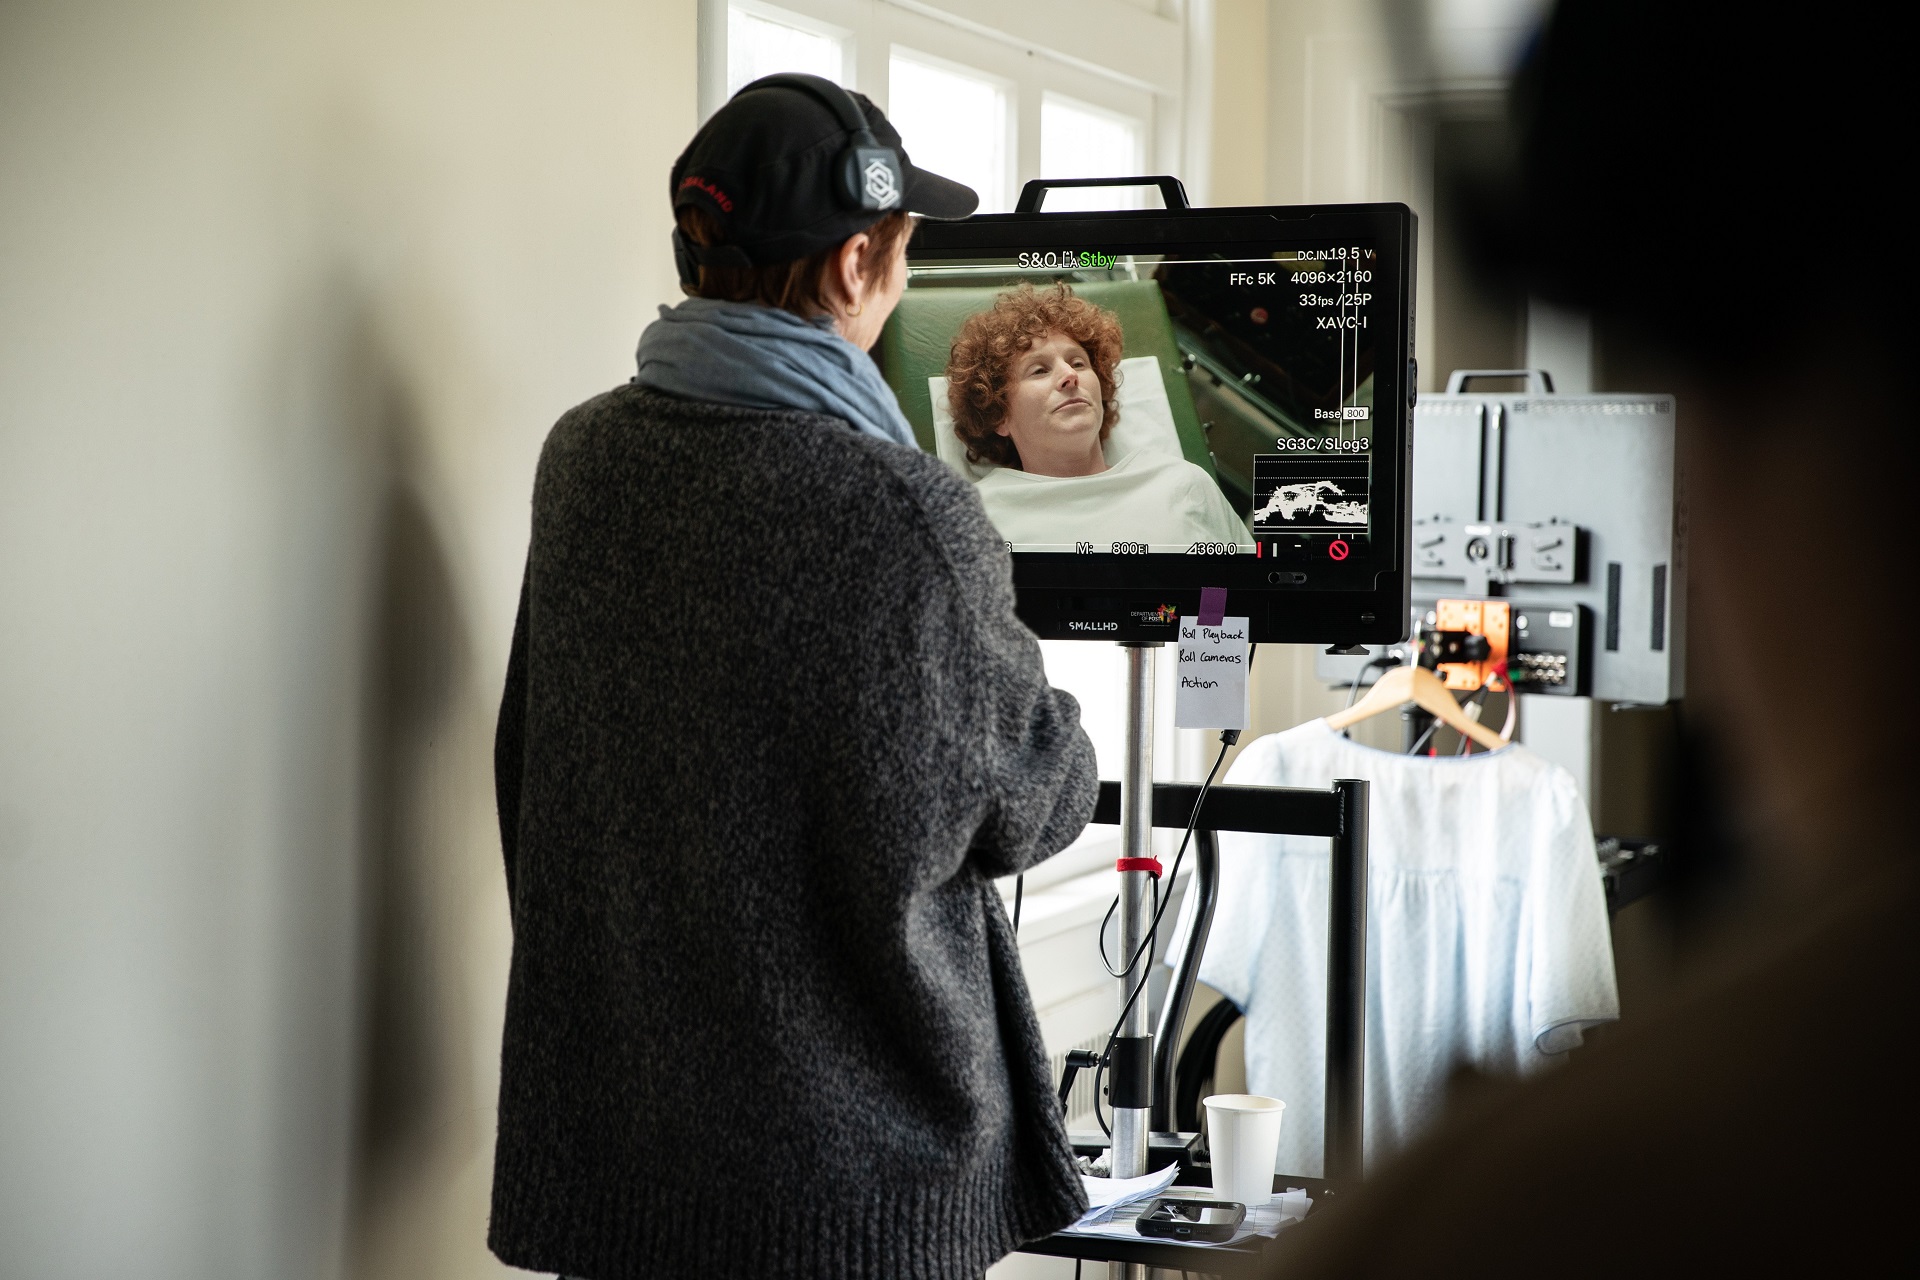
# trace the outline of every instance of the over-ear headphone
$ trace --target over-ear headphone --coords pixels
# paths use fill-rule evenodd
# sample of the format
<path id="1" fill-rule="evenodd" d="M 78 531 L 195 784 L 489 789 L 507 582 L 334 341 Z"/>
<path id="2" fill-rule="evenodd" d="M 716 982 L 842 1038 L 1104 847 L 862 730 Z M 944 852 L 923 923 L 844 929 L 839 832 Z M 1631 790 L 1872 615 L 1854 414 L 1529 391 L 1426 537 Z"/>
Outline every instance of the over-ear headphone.
<path id="1" fill-rule="evenodd" d="M 781 73 L 762 78 L 742 88 L 734 97 L 764 89 L 783 88 L 805 94 L 828 108 L 850 136 L 848 145 L 832 161 L 832 198 L 845 209 L 880 213 L 900 206 L 905 194 L 906 159 L 898 149 L 878 142 L 858 102 L 850 92 L 829 79 L 804 73 Z M 754 265 L 746 250 L 734 244 L 694 246 L 677 228 L 671 233 L 676 265 L 683 285 L 695 286 L 701 266 L 742 268 Z"/>
<path id="2" fill-rule="evenodd" d="M 852 137 L 849 145 L 837 160 L 836 194 L 844 206 L 880 212 L 896 207 L 904 197 L 905 163 L 898 149 L 878 143 L 868 124 L 864 113 L 850 92 L 827 78 L 804 73 L 780 73 L 764 77 L 743 87 L 737 95 L 769 88 L 789 88 L 807 94 L 827 107 Z"/>

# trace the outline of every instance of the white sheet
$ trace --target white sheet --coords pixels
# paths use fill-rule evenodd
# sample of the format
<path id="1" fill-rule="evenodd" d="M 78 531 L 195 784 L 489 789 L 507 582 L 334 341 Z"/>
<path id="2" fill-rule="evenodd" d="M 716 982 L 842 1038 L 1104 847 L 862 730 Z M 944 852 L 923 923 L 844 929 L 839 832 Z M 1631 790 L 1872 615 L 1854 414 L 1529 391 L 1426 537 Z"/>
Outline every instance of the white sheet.
<path id="1" fill-rule="evenodd" d="M 1141 542 L 1158 551 L 1185 552 L 1193 542 L 1249 543 L 1252 536 L 1212 479 L 1204 471 L 1180 458 L 1144 449 L 1122 458 L 1098 475 L 1073 477 L 1038 476 L 1012 468 L 996 468 L 975 485 L 988 515 L 1000 533 L 1017 547 L 1051 547 L 1070 551 L 1077 542 L 1089 542 L 1103 552 L 1114 542 Z"/>

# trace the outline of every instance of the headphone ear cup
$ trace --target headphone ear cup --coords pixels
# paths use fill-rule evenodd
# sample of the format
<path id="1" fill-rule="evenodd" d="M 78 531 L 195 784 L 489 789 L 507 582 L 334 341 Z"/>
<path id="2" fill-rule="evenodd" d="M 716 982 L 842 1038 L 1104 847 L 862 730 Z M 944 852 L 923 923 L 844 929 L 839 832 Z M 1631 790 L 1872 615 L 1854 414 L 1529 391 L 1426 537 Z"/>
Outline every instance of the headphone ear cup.
<path id="1" fill-rule="evenodd" d="M 676 266 L 681 284 L 690 288 L 697 287 L 699 280 L 699 266 L 682 232 L 677 227 L 672 233 L 672 244 Z"/>
<path id="2" fill-rule="evenodd" d="M 898 207 L 904 196 L 904 173 L 898 152 L 889 147 L 857 145 L 849 149 L 849 163 L 845 166 L 853 191 L 855 207 L 876 211 L 885 211 Z"/>
<path id="3" fill-rule="evenodd" d="M 843 151 L 838 167 L 839 171 L 838 197 L 841 203 L 848 208 L 867 208 L 863 195 L 858 152 L 857 147 L 850 147 Z"/>

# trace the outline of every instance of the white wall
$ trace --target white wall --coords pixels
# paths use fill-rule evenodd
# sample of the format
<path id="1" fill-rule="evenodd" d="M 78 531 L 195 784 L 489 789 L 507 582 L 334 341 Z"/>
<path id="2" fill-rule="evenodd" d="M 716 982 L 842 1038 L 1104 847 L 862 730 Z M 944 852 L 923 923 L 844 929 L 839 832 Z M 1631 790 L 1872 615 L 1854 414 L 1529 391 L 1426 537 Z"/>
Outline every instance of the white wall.
<path id="1" fill-rule="evenodd" d="M 487 748 L 520 569 L 532 464 L 546 428 L 563 408 L 625 377 L 638 329 L 672 288 L 664 173 L 694 125 L 694 3 L 592 0 L 556 7 L 444 0 L 102 3 L 12 0 L 0 8 L 0 1012 L 0 1274 L 50 1279 L 489 1275 L 483 1239 L 506 928 Z"/>

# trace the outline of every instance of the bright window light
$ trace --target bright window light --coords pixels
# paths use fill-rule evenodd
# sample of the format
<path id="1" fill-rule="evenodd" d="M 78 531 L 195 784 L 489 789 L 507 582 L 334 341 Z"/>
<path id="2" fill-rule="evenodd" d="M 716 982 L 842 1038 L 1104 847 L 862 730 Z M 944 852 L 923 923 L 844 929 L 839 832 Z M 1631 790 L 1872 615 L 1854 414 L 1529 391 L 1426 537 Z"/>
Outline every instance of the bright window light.
<path id="1" fill-rule="evenodd" d="M 804 19 L 782 20 L 781 10 L 757 7 L 729 6 L 727 38 L 728 90 L 729 97 L 746 84 L 764 76 L 782 72 L 807 72 L 845 84 L 845 42 L 840 37 L 803 25 Z"/>
<path id="2" fill-rule="evenodd" d="M 1125 652 L 1119 645 L 1068 640 L 1040 642 L 1049 683 L 1072 694 L 1080 704 L 1081 723 L 1093 743 L 1101 778 L 1121 778 L 1125 762 L 1124 693 L 1126 672 Z"/>
<path id="3" fill-rule="evenodd" d="M 1008 198 L 1008 93 L 1002 84 L 993 78 L 929 60 L 895 48 L 891 55 L 888 118 L 895 126 L 914 165 L 971 186 L 980 196 L 979 212 L 1006 212 L 1012 207 Z"/>
<path id="4" fill-rule="evenodd" d="M 1079 178 L 1140 175 L 1145 163 L 1144 122 L 1048 93 L 1043 98 L 1041 118 L 1041 176 L 1047 178 Z M 1045 210 L 1098 210 L 1157 207 L 1157 196 L 1149 188 L 1096 188 L 1085 190 L 1066 189 L 1047 193 Z"/>

